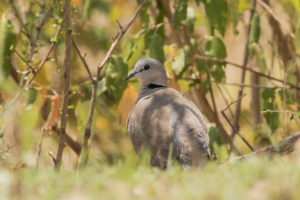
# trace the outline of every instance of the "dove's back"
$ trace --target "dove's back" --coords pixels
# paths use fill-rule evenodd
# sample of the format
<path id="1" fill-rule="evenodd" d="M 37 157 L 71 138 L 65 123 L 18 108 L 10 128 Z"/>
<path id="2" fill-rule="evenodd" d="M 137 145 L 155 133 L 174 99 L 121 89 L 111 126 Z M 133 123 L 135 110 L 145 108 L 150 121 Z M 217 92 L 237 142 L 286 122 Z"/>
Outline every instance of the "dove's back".
<path id="1" fill-rule="evenodd" d="M 153 90 L 151 94 L 143 97 L 138 100 L 132 109 L 127 122 L 127 129 L 134 147 L 137 153 L 142 148 L 150 149 L 152 156 L 151 161 L 152 165 L 158 166 L 165 169 L 169 150 L 172 145 L 173 152 L 172 155 L 183 165 L 195 164 L 196 165 L 202 161 L 210 157 L 209 143 L 209 139 L 207 131 L 206 123 L 199 109 L 191 102 L 174 89 L 168 88 L 167 87 Z"/>

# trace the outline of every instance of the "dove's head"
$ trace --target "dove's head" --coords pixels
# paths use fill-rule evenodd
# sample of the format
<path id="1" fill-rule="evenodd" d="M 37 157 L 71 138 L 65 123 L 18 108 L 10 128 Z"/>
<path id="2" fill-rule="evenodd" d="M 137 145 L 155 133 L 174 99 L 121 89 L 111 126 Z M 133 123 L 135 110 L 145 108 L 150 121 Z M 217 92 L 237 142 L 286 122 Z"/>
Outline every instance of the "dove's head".
<path id="1" fill-rule="evenodd" d="M 134 68 L 125 79 L 126 80 L 135 77 L 141 80 L 141 83 L 145 85 L 154 84 L 165 86 L 167 86 L 167 80 L 166 71 L 162 63 L 159 61 L 155 59 L 151 58 L 142 58 L 135 64 Z"/>

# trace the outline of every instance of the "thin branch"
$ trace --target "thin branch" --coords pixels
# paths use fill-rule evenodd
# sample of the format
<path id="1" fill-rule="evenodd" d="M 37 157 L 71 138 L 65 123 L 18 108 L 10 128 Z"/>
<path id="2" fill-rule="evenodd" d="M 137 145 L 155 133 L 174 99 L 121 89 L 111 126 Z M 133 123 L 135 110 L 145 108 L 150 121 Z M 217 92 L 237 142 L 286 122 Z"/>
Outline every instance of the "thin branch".
<path id="1" fill-rule="evenodd" d="M 29 86 L 40 71 L 44 65 L 46 61 L 47 61 L 50 54 L 54 47 L 55 43 L 53 40 L 46 54 L 37 68 L 32 70 L 33 73 L 31 78 L 27 81 L 26 85 L 27 87 Z M 19 90 L 18 90 L 13 99 L 9 104 L 10 105 L 7 105 L 4 110 L 6 109 L 6 107 L 9 107 L 13 105 L 21 95 L 23 92 L 25 87 L 23 87 Z M 56 39 L 57 38 L 62 28 L 62 24 L 61 23 L 55 35 Z"/>
<path id="2" fill-rule="evenodd" d="M 214 110 L 214 114 L 216 118 L 218 118 L 218 114 L 217 107 L 216 105 L 214 96 L 213 91 L 211 85 L 209 88 L 209 91 L 211 98 Z"/>
<path id="3" fill-rule="evenodd" d="M 252 20 L 253 16 L 254 16 L 256 4 L 256 0 L 252 0 L 252 2 L 250 14 L 249 23 L 247 31 L 245 48 L 244 55 L 243 65 L 240 83 L 243 84 L 244 84 L 245 78 L 249 55 L 249 40 L 251 28 Z M 239 121 L 241 109 L 241 105 L 242 99 L 239 101 L 238 101 L 236 105 L 234 118 L 233 122 L 233 126 L 238 130 L 239 130 Z M 238 92 L 238 97 L 240 97 L 242 96 L 244 87 L 242 86 L 241 86 Z M 235 134 L 236 133 L 233 133 L 233 138 Z"/>
<path id="4" fill-rule="evenodd" d="M 222 111 L 226 111 L 229 107 L 239 101 L 241 101 L 239 100 L 246 96 L 246 93 L 244 93 L 243 95 L 242 93 L 242 97 L 241 95 L 237 100 L 233 101 L 225 107 Z"/>
<path id="5" fill-rule="evenodd" d="M 117 36 L 115 40 L 112 44 L 110 48 L 102 61 L 98 66 L 97 71 L 96 77 L 96 81 L 93 81 L 92 90 L 92 94 L 89 112 L 88 119 L 85 129 L 83 147 L 83 151 L 81 151 L 81 157 L 79 165 L 79 168 L 86 165 L 88 160 L 88 143 L 91 133 L 91 127 L 93 120 L 93 114 L 95 109 L 96 101 L 97 94 L 98 82 L 100 78 L 100 74 L 103 68 L 110 58 L 114 50 L 131 25 L 137 17 L 139 14 L 141 10 L 147 1 L 148 0 L 144 0 L 139 7 L 136 12 L 125 27 L 119 25 L 120 29 L 120 31 Z"/>
<path id="6" fill-rule="evenodd" d="M 218 83 L 216 83 L 216 85 L 226 105 L 228 105 L 229 104 L 226 98 L 225 97 L 225 96 Z M 233 113 L 231 109 L 229 107 L 229 111 L 231 115 L 231 117 L 233 117 Z"/>
<path id="7" fill-rule="evenodd" d="M 14 51 L 19 58 L 27 65 L 28 65 L 31 70 L 33 70 L 33 68 L 30 64 L 29 62 L 28 64 L 28 62 L 15 48 Z"/>
<path id="8" fill-rule="evenodd" d="M 231 62 L 229 61 L 218 59 L 213 58 L 205 56 L 196 55 L 195 57 L 201 60 L 210 61 L 214 61 L 219 63 L 232 65 L 232 66 L 243 69 L 243 67 L 243 66 L 236 63 Z M 256 74 L 262 77 L 272 80 L 282 83 L 285 83 L 285 81 L 268 75 L 257 71 L 253 69 L 245 67 L 244 69 L 248 71 Z M 286 85 L 288 85 L 292 88 L 299 90 L 300 90 L 300 87 L 290 83 L 286 83 Z"/>
<path id="9" fill-rule="evenodd" d="M 266 113 L 285 113 L 296 114 L 294 115 L 298 114 L 298 112 L 283 110 L 265 110 L 260 112 L 263 114 Z"/>
<path id="10" fill-rule="evenodd" d="M 43 131 L 40 137 L 40 138 L 37 148 L 38 148 L 37 151 L 36 166 L 35 165 L 36 169 L 38 169 L 39 165 L 39 162 L 42 150 L 42 145 L 45 133 L 43 132 L 45 131 Z"/>
<path id="11" fill-rule="evenodd" d="M 15 4 L 14 5 L 14 0 L 9 0 L 9 2 L 14 12 L 15 17 L 17 18 L 21 26 L 20 30 L 21 29 L 23 28 L 26 31 L 21 31 L 29 40 L 30 36 L 30 33 L 27 28 L 21 16 L 20 15 L 20 14 Z"/>
<path id="12" fill-rule="evenodd" d="M 65 65 L 64 74 L 64 94 L 62 110 L 60 127 L 58 131 L 59 131 L 60 135 L 59 142 L 58 150 L 56 156 L 56 161 L 55 166 L 58 171 L 60 170 L 63 152 L 65 145 L 67 118 L 68 105 L 70 92 L 71 72 L 71 34 L 72 30 L 71 29 L 70 8 L 70 0 L 65 0 L 64 3 L 64 12 L 65 34 L 65 52 L 64 67 Z"/>
<path id="13" fill-rule="evenodd" d="M 83 57 L 78 46 L 73 36 L 72 37 L 72 43 L 76 50 L 78 55 L 79 55 L 80 58 L 82 62 L 83 63 L 86 70 L 92 82 L 94 81 L 94 79 L 92 75 L 89 67 L 88 64 L 87 64 L 85 59 L 84 56 Z"/>
<path id="14" fill-rule="evenodd" d="M 259 4 L 272 16 L 274 20 L 278 22 L 283 28 L 284 26 L 286 30 L 287 29 L 284 24 L 280 22 L 279 18 L 277 16 L 273 11 L 271 7 L 261 0 L 256 0 L 258 4 Z M 293 38 L 295 38 L 295 34 L 289 31 L 288 31 L 289 33 L 288 34 Z"/>
<path id="15" fill-rule="evenodd" d="M 77 155 L 78 156 L 80 156 L 80 154 L 82 147 L 80 143 L 81 142 L 79 142 L 75 140 L 66 132 L 65 134 L 66 138 L 66 142 L 69 146 Z M 60 134 L 58 130 L 57 126 L 53 126 L 52 129 L 52 130 L 58 134 Z"/>
<path id="16" fill-rule="evenodd" d="M 267 89 L 272 88 L 270 89 L 275 88 L 279 88 L 283 89 L 285 87 L 279 86 L 265 86 L 261 85 L 249 84 L 247 84 L 233 83 L 232 83 L 225 82 L 220 84 L 235 86 L 241 87 L 239 86 L 254 88 L 262 88 Z"/>
<path id="17" fill-rule="evenodd" d="M 231 127 L 234 133 L 238 135 L 243 141 L 251 150 L 252 151 L 254 152 L 255 151 L 253 147 L 250 144 L 239 132 L 233 125 L 230 121 L 226 114 L 225 113 L 225 112 L 229 107 L 235 103 L 239 102 L 246 94 L 242 94 L 238 99 L 232 102 L 224 108 L 221 112 L 224 117 Z"/>
<path id="18" fill-rule="evenodd" d="M 52 41 L 48 50 L 41 62 L 35 70 L 34 68 L 34 73 L 33 73 L 31 78 L 30 78 L 26 84 L 27 88 L 28 87 L 37 75 L 41 70 L 44 65 L 48 59 L 48 58 L 54 47 L 56 43 L 55 41 Z M 59 26 L 59 27 L 55 35 L 55 38 L 58 38 L 58 36 L 61 31 L 63 23 L 62 22 Z"/>
<path id="19" fill-rule="evenodd" d="M 143 36 L 142 35 L 149 31 L 153 29 L 158 29 L 163 26 L 169 23 L 168 20 L 167 22 L 163 22 L 158 24 L 156 24 L 145 29 L 140 30 L 139 33 L 138 32 L 135 36 L 135 38 L 139 38 Z"/>
<path id="20" fill-rule="evenodd" d="M 46 8 L 45 4 L 45 0 L 40 0 L 40 9 L 38 13 L 37 12 L 37 16 L 44 16 L 39 20 L 38 21 L 39 17 L 37 18 L 35 26 L 35 31 L 33 35 L 33 37 L 29 37 L 29 42 L 30 46 L 27 61 L 26 63 L 31 63 L 34 55 L 36 52 L 35 48 L 36 50 L 37 43 L 39 39 L 42 28 L 44 24 L 45 24 L 49 17 L 49 15 L 54 7 L 56 1 L 53 1 L 52 4 L 47 12 L 45 12 L 45 8 Z M 23 87 L 25 83 L 26 77 L 29 73 L 30 72 L 29 70 L 30 66 L 28 65 L 26 65 L 19 84 L 18 90 L 21 90 Z"/>
<path id="21" fill-rule="evenodd" d="M 141 10 L 147 1 L 148 0 L 144 0 L 141 4 L 136 12 L 125 27 L 123 29 L 122 28 L 120 33 L 111 46 L 105 57 L 102 61 L 98 66 L 98 68 L 102 68 L 107 62 L 110 58 L 114 49 L 115 49 L 117 45 L 121 39 L 127 31 L 128 29 L 134 21 L 139 14 Z"/>

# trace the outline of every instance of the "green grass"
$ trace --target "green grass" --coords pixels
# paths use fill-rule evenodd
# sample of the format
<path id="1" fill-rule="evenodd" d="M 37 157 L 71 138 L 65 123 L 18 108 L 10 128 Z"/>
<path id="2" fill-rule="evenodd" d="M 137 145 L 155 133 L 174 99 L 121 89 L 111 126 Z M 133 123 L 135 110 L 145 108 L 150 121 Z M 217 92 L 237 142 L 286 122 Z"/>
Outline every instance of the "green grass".
<path id="1" fill-rule="evenodd" d="M 130 156 L 125 160 L 113 165 L 108 165 L 101 163 L 92 163 L 86 168 L 78 172 L 74 171 L 66 171 L 63 169 L 59 174 L 50 167 L 38 170 L 29 167 L 12 172 L 5 169 L 0 169 L 0 189 L 1 195 L 0 199 L 21 199 L 26 200 L 43 199 L 47 200 L 60 199 L 129 199 L 222 199 L 299 199 L 300 177 L 300 159 L 299 154 L 289 157 L 279 157 L 272 159 L 254 157 L 231 163 L 221 164 L 209 163 L 203 168 L 195 169 L 191 169 L 187 171 L 182 170 L 179 166 L 174 164 L 165 171 L 150 167 L 146 163 L 144 159 L 139 163 L 134 156 Z"/>

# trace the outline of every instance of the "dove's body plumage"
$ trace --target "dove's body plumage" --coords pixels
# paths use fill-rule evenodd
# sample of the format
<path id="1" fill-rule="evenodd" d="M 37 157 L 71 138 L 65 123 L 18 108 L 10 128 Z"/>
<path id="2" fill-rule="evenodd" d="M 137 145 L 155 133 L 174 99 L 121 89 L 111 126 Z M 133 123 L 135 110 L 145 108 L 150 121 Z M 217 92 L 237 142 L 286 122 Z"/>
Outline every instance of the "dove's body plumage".
<path id="1" fill-rule="evenodd" d="M 202 161 L 210 157 L 209 143 L 209 139 L 205 120 L 198 108 L 189 100 L 175 90 L 167 87 L 166 80 L 158 82 L 161 84 L 156 83 L 149 80 L 143 80 L 143 77 L 140 77 L 142 83 L 137 102 L 133 107 L 129 115 L 127 123 L 127 129 L 131 140 L 137 153 L 143 148 L 149 149 L 152 153 L 151 164 L 163 168 L 167 167 L 166 166 L 169 153 L 169 149 L 173 149 L 172 157 L 177 159 L 181 165 L 197 165 Z M 163 74 L 163 79 L 167 77 Z M 150 68 L 154 66 L 150 64 Z M 164 68 L 162 73 L 165 73 Z M 160 67 L 163 68 L 162 63 Z"/>

